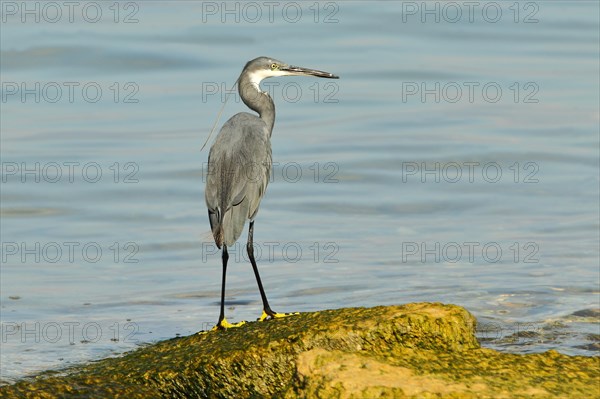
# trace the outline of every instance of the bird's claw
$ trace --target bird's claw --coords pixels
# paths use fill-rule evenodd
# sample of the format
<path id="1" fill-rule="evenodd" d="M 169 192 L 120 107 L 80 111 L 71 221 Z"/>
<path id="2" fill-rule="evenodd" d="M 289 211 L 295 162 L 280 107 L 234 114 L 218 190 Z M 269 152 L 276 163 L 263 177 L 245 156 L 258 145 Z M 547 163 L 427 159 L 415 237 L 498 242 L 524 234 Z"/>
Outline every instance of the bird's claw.
<path id="1" fill-rule="evenodd" d="M 273 319 L 282 318 L 294 315 L 298 315 L 299 313 L 300 312 L 280 313 L 279 313 L 271 311 L 267 311 L 263 310 L 262 315 L 257 320 L 257 321 L 261 321 Z"/>
<path id="2" fill-rule="evenodd" d="M 245 322 L 247 321 L 241 321 L 237 323 L 229 323 L 226 319 L 222 319 L 218 324 L 213 327 L 211 331 L 224 330 L 226 329 L 240 327 L 247 323 Z"/>
<path id="3" fill-rule="evenodd" d="M 211 330 L 207 331 L 201 331 L 197 334 L 207 334 L 208 332 L 221 330 L 225 330 L 231 328 L 235 328 L 240 327 L 246 324 L 246 321 L 241 321 L 237 323 L 230 323 L 225 319 L 223 319 L 214 326 Z"/>
<path id="4" fill-rule="evenodd" d="M 241 321 L 237 323 L 230 323 L 225 319 L 223 319 L 214 326 L 211 330 L 197 332 L 199 333 L 196 334 L 203 335 L 213 331 L 224 330 L 231 328 L 235 328 L 240 327 L 246 324 L 246 321 Z M 291 316 L 300 314 L 299 312 L 279 313 L 272 311 L 267 311 L 263 310 L 262 315 L 256 321 L 261 321 L 275 319 L 283 318 Z"/>

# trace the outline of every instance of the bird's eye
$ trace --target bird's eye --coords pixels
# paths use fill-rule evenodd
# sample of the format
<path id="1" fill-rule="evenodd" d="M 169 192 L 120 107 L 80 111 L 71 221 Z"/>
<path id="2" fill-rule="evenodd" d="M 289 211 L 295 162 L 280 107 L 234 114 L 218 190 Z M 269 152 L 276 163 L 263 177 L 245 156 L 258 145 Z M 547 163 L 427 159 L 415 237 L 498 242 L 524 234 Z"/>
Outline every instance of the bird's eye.
<path id="1" fill-rule="evenodd" d="M 278 67 L 278 65 L 274 63 L 272 65 L 271 63 L 271 68 L 272 70 L 276 70 Z"/>

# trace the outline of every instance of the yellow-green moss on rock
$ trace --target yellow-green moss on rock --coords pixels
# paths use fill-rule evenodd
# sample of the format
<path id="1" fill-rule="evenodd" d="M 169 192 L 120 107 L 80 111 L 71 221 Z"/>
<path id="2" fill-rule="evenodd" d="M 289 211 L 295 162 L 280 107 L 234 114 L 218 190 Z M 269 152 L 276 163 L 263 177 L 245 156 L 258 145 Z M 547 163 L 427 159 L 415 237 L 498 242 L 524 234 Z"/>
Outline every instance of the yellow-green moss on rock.
<path id="1" fill-rule="evenodd" d="M 552 351 L 541 354 L 522 355 L 508 354 L 480 348 L 475 336 L 475 318 L 461 307 L 436 303 L 421 303 L 398 306 L 341 309 L 302 314 L 282 319 L 247 324 L 239 328 L 168 340 L 135 351 L 118 358 L 112 358 L 71 369 L 64 377 L 48 373 L 0 389 L 0 397 L 13 398 L 195 398 L 255 398 L 271 397 L 296 398 L 597 398 L 600 393 L 600 359 L 596 357 L 571 357 Z"/>

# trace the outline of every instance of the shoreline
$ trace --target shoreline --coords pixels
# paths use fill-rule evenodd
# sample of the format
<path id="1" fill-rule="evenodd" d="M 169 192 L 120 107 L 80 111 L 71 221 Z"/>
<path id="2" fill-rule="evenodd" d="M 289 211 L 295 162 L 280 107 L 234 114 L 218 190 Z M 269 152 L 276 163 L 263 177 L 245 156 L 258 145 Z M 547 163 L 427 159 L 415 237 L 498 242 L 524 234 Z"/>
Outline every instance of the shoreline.
<path id="1" fill-rule="evenodd" d="M 282 319 L 249 323 L 239 328 L 175 338 L 148 345 L 122 355 L 39 375 L 0 387 L 0 397 L 22 398 L 95 397 L 113 397 L 119 395 L 126 397 L 254 397 L 370 397 L 384 395 L 395 397 L 418 397 L 429 394 L 444 397 L 546 397 L 597 397 L 597 377 L 600 373 L 600 357 L 570 356 L 551 351 L 534 354 L 513 354 L 482 348 L 475 337 L 476 319 L 467 311 L 459 306 L 436 303 L 413 303 L 399 306 L 383 306 L 371 308 L 349 308 L 303 313 Z"/>

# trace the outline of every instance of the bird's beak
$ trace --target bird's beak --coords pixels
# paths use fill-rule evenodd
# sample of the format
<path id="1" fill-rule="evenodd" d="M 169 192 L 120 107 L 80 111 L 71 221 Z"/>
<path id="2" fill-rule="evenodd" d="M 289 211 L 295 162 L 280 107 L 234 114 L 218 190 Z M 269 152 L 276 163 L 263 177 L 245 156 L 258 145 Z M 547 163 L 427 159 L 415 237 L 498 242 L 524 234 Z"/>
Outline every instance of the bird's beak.
<path id="1" fill-rule="evenodd" d="M 303 75 L 320 77 L 325 78 L 337 79 L 340 77 L 331 73 L 312 69 L 294 66 L 289 65 L 280 67 L 280 70 L 295 75 Z"/>

